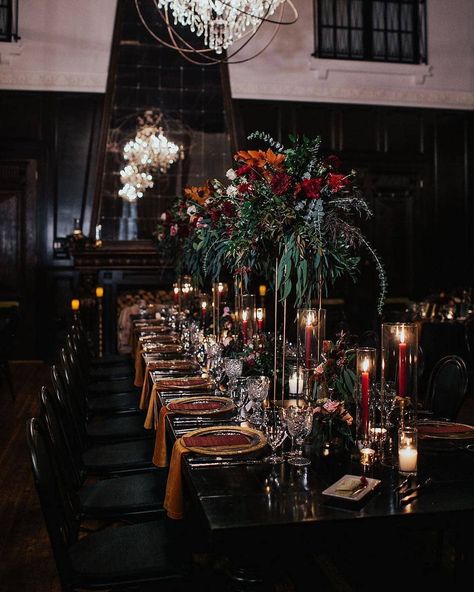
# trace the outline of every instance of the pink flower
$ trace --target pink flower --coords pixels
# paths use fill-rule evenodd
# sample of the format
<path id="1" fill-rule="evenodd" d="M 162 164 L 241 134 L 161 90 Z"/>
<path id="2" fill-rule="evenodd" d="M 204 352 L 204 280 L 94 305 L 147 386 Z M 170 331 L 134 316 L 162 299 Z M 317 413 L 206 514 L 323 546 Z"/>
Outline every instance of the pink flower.
<path id="1" fill-rule="evenodd" d="M 325 367 L 324 363 L 321 363 L 315 368 L 314 372 L 316 375 L 320 375 L 324 374 Z"/>
<path id="2" fill-rule="evenodd" d="M 162 213 L 160 219 L 164 222 L 170 222 L 171 220 L 171 216 L 170 212 L 166 211 Z"/>
<path id="3" fill-rule="evenodd" d="M 203 218 L 204 217 L 200 216 L 197 221 L 196 226 L 198 228 L 206 228 L 208 226 L 207 224 L 203 222 Z"/>
<path id="4" fill-rule="evenodd" d="M 176 224 L 174 224 L 170 226 L 170 236 L 176 236 L 178 233 L 178 225 Z"/>

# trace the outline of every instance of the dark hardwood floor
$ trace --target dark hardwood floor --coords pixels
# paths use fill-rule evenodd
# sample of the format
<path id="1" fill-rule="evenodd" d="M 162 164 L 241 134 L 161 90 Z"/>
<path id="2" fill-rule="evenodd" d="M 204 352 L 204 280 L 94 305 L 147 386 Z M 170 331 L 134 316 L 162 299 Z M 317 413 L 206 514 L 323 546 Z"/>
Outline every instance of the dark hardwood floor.
<path id="1" fill-rule="evenodd" d="M 49 366 L 42 363 L 11 363 L 15 392 L 15 401 L 11 400 L 10 395 L 4 384 L 0 384 L 0 592 L 60 592 L 60 585 L 32 478 L 30 463 L 25 437 L 27 420 L 38 412 L 39 404 L 38 396 L 41 386 L 49 383 Z M 195 590 L 223 592 L 229 588 L 221 580 L 216 565 L 208 565 L 205 557 L 201 568 L 203 588 L 196 582 Z M 470 392 L 457 420 L 474 424 L 474 394 Z M 324 590 L 342 590 L 346 589 L 336 578 L 325 573 L 326 585 Z M 294 583 L 281 582 L 274 588 L 280 592 L 295 590 Z"/>

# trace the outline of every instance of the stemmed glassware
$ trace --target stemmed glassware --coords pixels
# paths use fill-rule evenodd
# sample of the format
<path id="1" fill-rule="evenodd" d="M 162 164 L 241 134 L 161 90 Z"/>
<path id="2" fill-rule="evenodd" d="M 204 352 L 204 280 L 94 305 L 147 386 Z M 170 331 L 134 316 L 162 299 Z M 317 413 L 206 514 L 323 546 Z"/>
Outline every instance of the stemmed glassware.
<path id="1" fill-rule="evenodd" d="M 289 456 L 288 461 L 291 464 L 297 466 L 305 466 L 310 464 L 311 460 L 303 456 L 303 444 L 306 437 L 311 433 L 313 422 L 313 408 L 309 406 L 305 407 L 290 406 L 285 409 L 284 417 L 288 433 L 292 439 L 292 449 L 295 452 Z"/>
<path id="2" fill-rule="evenodd" d="M 229 393 L 232 400 L 236 406 L 238 411 L 237 416 L 240 421 L 244 421 L 247 416 L 246 406 L 248 403 L 248 390 L 247 377 L 240 377 L 235 380 L 235 386 L 233 390 Z"/>
<path id="3" fill-rule="evenodd" d="M 271 464 L 279 464 L 284 462 L 284 457 L 276 453 L 277 449 L 282 445 L 288 434 L 286 430 L 286 426 L 280 410 L 275 408 L 267 411 L 263 428 L 268 443 L 272 451 L 271 455 L 264 458 L 265 461 Z"/>
<path id="4" fill-rule="evenodd" d="M 224 358 L 224 369 L 226 374 L 229 379 L 228 386 L 229 394 L 233 399 L 233 392 L 235 388 L 236 384 L 236 380 L 241 377 L 243 369 L 243 363 L 241 359 L 235 358 Z"/>
<path id="5" fill-rule="evenodd" d="M 248 397 L 252 402 L 252 409 L 249 417 L 249 421 L 256 426 L 261 426 L 264 421 L 264 415 L 263 402 L 266 398 L 268 394 L 270 379 L 265 376 L 247 377 Z"/>
<path id="6" fill-rule="evenodd" d="M 222 357 L 219 353 L 211 358 L 208 365 L 208 372 L 211 377 L 214 381 L 215 385 L 215 395 L 219 396 L 222 394 L 220 388 L 224 373 L 224 369 Z"/>

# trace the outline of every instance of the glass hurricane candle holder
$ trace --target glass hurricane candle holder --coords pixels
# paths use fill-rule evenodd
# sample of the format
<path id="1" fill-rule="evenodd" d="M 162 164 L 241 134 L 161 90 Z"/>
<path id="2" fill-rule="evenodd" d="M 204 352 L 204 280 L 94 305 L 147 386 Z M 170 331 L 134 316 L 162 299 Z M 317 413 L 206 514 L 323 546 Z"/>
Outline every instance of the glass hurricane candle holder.
<path id="1" fill-rule="evenodd" d="M 406 427 L 398 429 L 398 469 L 400 474 L 405 475 L 413 475 L 417 473 L 418 445 L 418 439 L 417 428 L 413 427 Z"/>
<path id="2" fill-rule="evenodd" d="M 413 423 L 416 418 L 417 398 L 418 332 L 418 325 L 414 323 L 382 323 L 382 341 L 381 388 L 382 406 L 386 395 L 385 390 L 387 384 L 394 385 L 396 399 L 401 410 L 400 417 L 400 423 Z"/>
<path id="3" fill-rule="evenodd" d="M 416 421 L 417 397 L 418 335 L 418 326 L 414 323 L 383 323 L 381 329 L 381 379 L 380 406 L 382 410 L 382 418 L 381 427 L 386 430 L 386 437 L 383 443 L 382 458 L 383 463 L 392 467 L 397 465 L 398 461 L 396 455 L 397 435 L 398 429 L 414 425 Z"/>
<path id="4" fill-rule="evenodd" d="M 308 370 L 315 368 L 320 361 L 322 349 L 322 344 L 325 339 L 326 319 L 326 310 L 314 308 L 302 308 L 297 310 L 298 340 L 298 351 L 302 366 Z"/>
<path id="5" fill-rule="evenodd" d="M 360 448 L 372 448 L 372 441 L 370 427 L 375 424 L 374 411 L 374 404 L 372 395 L 375 378 L 376 368 L 376 349 L 367 347 L 356 348 L 356 369 L 357 377 L 356 400 L 356 438 Z"/>

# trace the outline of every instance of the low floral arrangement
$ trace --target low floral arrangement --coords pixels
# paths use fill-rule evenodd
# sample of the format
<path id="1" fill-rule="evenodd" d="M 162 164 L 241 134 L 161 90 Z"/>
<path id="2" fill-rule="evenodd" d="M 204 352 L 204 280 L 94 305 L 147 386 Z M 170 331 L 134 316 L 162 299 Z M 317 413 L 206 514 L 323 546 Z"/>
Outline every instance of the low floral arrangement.
<path id="1" fill-rule="evenodd" d="M 373 258 L 378 273 L 380 285 L 378 308 L 381 313 L 386 289 L 386 278 L 381 261 L 359 228 L 353 222 L 354 218 L 372 215 L 357 186 L 355 171 L 343 172 L 341 163 L 335 155 L 324 156 L 319 153 L 321 138 L 290 136 L 290 145 L 286 148 L 266 134 L 255 132 L 248 139 L 263 141 L 269 145 L 267 150 L 240 150 L 234 157 L 236 165 L 227 172 L 227 184 L 214 179 L 209 185 L 209 194 L 205 200 L 190 199 L 187 210 L 195 224 L 195 232 L 185 248 L 185 256 L 188 269 L 198 279 L 207 276 L 216 280 L 224 268 L 246 280 L 249 274 L 254 273 L 264 277 L 273 284 L 277 266 L 277 287 L 281 299 L 286 299 L 293 291 L 297 306 L 308 303 L 320 286 L 328 287 L 344 274 L 356 278 L 360 256 L 358 252 L 360 247 L 366 248 Z"/>
<path id="2" fill-rule="evenodd" d="M 178 272 L 182 271 L 181 267 L 183 263 L 183 251 L 187 243 L 192 243 L 199 217 L 195 213 L 196 207 L 204 204 L 210 194 L 210 189 L 206 186 L 201 187 L 189 186 L 184 189 L 184 195 L 180 198 L 168 209 L 162 213 L 158 222 L 154 235 L 157 244 L 157 248 L 163 259 L 178 268 Z"/>
<path id="3" fill-rule="evenodd" d="M 336 446 L 341 446 L 346 449 L 350 449 L 354 441 L 352 426 L 353 422 L 353 417 L 346 407 L 343 401 L 326 398 L 317 399 L 314 403 L 312 438 L 312 443 L 313 451 L 319 454 L 327 447 Z"/>
<path id="4" fill-rule="evenodd" d="M 226 357 L 232 357 L 241 359 L 243 363 L 243 376 L 260 376 L 262 375 L 269 376 L 273 375 L 274 346 L 271 336 L 262 334 L 254 337 L 249 343 L 245 344 L 238 337 L 230 337 L 224 340 L 224 350 L 223 355 Z"/>
<path id="5" fill-rule="evenodd" d="M 348 335 L 342 332 L 337 335 L 337 339 L 335 342 L 327 340 L 323 342 L 322 353 L 323 360 L 314 370 L 310 380 L 310 391 L 313 402 L 322 396 L 341 401 L 350 406 L 353 406 L 353 394 L 356 382 L 356 375 L 354 371 L 355 353 L 355 349 L 348 344 Z"/>

